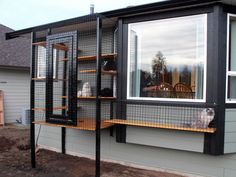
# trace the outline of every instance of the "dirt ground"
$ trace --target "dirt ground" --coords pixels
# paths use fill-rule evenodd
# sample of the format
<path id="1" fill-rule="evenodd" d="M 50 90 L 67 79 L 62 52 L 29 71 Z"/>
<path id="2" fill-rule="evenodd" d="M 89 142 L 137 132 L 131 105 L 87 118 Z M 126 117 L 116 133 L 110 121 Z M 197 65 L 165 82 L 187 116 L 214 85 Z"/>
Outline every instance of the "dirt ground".
<path id="1" fill-rule="evenodd" d="M 67 155 L 46 150 L 39 150 L 39 153 L 37 155 L 37 168 L 32 170 L 30 163 L 30 156 L 29 133 L 29 129 L 25 127 L 21 126 L 14 126 L 10 126 L 0 127 L 0 177 L 93 177 L 95 170 L 95 162 L 89 159 Z M 113 163 L 102 162 L 101 167 L 101 177 L 182 177 L 178 175 L 168 173 L 133 168 Z"/>

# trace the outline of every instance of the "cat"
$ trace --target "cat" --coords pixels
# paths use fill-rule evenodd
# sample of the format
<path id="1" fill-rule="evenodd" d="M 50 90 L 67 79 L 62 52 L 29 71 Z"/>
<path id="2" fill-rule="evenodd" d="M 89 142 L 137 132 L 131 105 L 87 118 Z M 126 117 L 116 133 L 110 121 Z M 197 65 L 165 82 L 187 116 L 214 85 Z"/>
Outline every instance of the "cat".
<path id="1" fill-rule="evenodd" d="M 202 110 L 201 111 L 195 120 L 191 123 L 191 127 L 194 128 L 208 128 L 208 127 L 210 123 L 214 118 L 215 116 L 215 112 L 213 108 L 205 108 Z"/>
<path id="2" fill-rule="evenodd" d="M 87 97 L 92 96 L 91 87 L 89 83 L 90 82 L 86 82 L 83 84 L 82 91 L 82 95 L 83 97 Z"/>

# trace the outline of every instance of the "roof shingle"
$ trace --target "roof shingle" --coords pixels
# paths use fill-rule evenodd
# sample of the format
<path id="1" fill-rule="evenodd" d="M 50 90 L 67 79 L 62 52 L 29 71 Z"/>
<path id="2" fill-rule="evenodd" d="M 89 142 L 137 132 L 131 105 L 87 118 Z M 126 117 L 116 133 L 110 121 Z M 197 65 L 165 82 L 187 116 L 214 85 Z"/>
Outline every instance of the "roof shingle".
<path id="1" fill-rule="evenodd" d="M 5 33 L 15 31 L 1 24 L 0 25 L 0 66 L 8 67 L 12 67 L 23 68 L 28 69 L 30 66 L 30 39 L 28 39 L 21 37 L 9 40 L 6 40 L 5 37 Z"/>

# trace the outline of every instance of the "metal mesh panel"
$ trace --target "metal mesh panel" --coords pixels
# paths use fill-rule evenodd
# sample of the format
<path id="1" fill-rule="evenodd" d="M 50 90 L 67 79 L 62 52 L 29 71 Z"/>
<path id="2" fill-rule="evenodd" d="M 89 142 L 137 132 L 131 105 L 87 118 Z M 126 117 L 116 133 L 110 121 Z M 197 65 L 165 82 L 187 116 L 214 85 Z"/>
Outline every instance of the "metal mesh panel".
<path id="1" fill-rule="evenodd" d="M 95 15 L 91 15 L 91 17 L 88 16 L 83 22 L 76 25 L 51 29 L 53 35 L 58 34 L 60 38 L 60 32 L 69 32 L 69 30 L 78 30 L 78 51 L 77 65 L 78 69 L 77 76 L 77 92 L 77 121 L 78 125 L 77 128 L 84 130 L 95 130 L 96 108 L 96 94 L 97 90 L 96 85 L 96 63 L 97 41 L 97 34 L 96 27 L 97 27 Z M 102 31 L 102 56 L 101 58 L 102 62 L 101 70 L 102 68 L 101 85 L 101 98 L 102 102 L 101 107 L 101 128 L 106 128 L 112 125 L 103 121 L 114 117 L 115 108 L 114 105 L 116 85 L 116 55 L 114 52 L 114 27 L 115 21 L 106 21 Z M 68 104 L 70 100 L 68 98 L 68 92 L 69 84 L 68 86 L 69 75 L 68 58 L 66 53 L 68 53 L 68 44 L 62 40 L 60 43 L 60 41 L 54 46 L 55 52 L 53 50 L 53 67 L 52 100 L 52 115 L 59 115 L 65 118 L 68 114 Z M 32 78 L 35 80 L 35 120 L 45 120 L 46 102 L 45 98 L 46 92 L 46 42 L 39 42 L 36 46 L 36 57 L 35 68 L 36 78 Z M 42 37 L 47 33 L 43 32 L 39 32 L 38 37 Z M 39 78 L 39 69 L 43 76 Z"/>
<path id="2" fill-rule="evenodd" d="M 154 105 L 131 103 L 126 103 L 126 120 L 120 120 L 120 124 L 148 127 L 159 128 L 173 129 L 180 130 L 192 131 L 205 132 L 210 132 L 210 133 L 215 131 L 214 126 L 214 120 L 216 119 L 217 111 L 217 107 L 214 105 L 205 106 L 191 105 L 192 104 L 186 105 L 182 105 L 170 104 L 166 105 L 164 104 Z M 118 121 L 117 123 L 119 123 L 119 119 Z"/>

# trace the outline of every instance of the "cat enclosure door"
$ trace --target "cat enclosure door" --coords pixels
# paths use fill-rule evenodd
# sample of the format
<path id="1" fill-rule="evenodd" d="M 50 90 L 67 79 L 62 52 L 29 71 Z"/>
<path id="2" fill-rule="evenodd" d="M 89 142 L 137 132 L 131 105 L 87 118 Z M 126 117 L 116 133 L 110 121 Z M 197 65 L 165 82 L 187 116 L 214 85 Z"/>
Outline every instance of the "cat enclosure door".
<path id="1" fill-rule="evenodd" d="M 66 33 L 62 33 L 47 36 L 47 45 L 46 68 L 46 121 L 50 123 L 58 123 L 68 125 L 77 125 L 77 32 L 70 32 Z"/>

